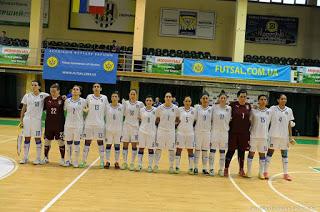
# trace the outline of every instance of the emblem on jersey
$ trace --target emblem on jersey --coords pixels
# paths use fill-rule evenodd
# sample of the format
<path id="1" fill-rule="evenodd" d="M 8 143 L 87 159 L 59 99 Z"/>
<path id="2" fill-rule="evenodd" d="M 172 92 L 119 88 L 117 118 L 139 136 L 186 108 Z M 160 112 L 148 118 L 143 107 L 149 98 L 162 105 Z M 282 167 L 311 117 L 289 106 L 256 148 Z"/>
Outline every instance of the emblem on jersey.
<path id="1" fill-rule="evenodd" d="M 246 109 L 249 110 L 249 105 L 246 105 Z"/>
<path id="2" fill-rule="evenodd" d="M 152 114 L 155 115 L 155 111 L 153 111 Z"/>
<path id="3" fill-rule="evenodd" d="M 59 99 L 58 104 L 61 105 L 62 103 L 61 99 L 60 101 Z"/>
<path id="4" fill-rule="evenodd" d="M 191 114 L 194 115 L 194 113 L 195 112 L 191 111 Z"/>
<path id="5" fill-rule="evenodd" d="M 266 114 L 269 115 L 269 111 L 267 111 Z"/>
<path id="6" fill-rule="evenodd" d="M 103 99 L 100 99 L 101 102 L 103 102 Z"/>
<path id="7" fill-rule="evenodd" d="M 204 68 L 203 64 L 200 62 L 196 62 L 193 66 L 192 70 L 194 71 L 192 72 L 198 73 L 202 73 Z"/>
<path id="8" fill-rule="evenodd" d="M 58 65 L 59 61 L 57 57 L 53 56 L 49 57 L 47 60 L 47 64 L 50 68 L 54 68 Z"/>
<path id="9" fill-rule="evenodd" d="M 229 112 L 229 109 L 227 107 L 226 112 Z"/>
<path id="10" fill-rule="evenodd" d="M 43 98 L 43 95 L 40 95 L 40 98 Z"/>
<path id="11" fill-rule="evenodd" d="M 172 112 L 174 112 L 174 109 L 172 109 Z"/>
<path id="12" fill-rule="evenodd" d="M 118 111 L 121 111 L 121 108 L 118 108 Z"/>
<path id="13" fill-rule="evenodd" d="M 139 107 L 139 105 L 136 105 L 137 110 Z"/>
<path id="14" fill-rule="evenodd" d="M 78 102 L 78 105 L 81 105 L 81 102 Z"/>
<path id="15" fill-rule="evenodd" d="M 286 110 L 285 114 L 288 115 L 288 112 Z"/>
<path id="16" fill-rule="evenodd" d="M 114 68 L 115 66 L 113 62 L 109 60 L 108 60 L 104 62 L 103 67 L 106 72 L 111 72 Z"/>

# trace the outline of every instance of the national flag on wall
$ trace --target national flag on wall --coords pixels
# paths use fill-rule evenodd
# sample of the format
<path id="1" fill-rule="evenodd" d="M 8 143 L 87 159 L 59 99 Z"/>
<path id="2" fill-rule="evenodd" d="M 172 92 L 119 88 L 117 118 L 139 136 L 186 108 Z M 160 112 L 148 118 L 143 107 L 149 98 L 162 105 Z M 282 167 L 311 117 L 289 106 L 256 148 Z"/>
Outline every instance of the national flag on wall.
<path id="1" fill-rule="evenodd" d="M 77 13 L 87 13 L 88 9 L 88 0 L 73 0 L 72 3 L 72 12 Z"/>
<path id="2" fill-rule="evenodd" d="M 89 0 L 89 13 L 94 14 L 98 14 L 103 15 L 105 11 L 105 0 Z"/>

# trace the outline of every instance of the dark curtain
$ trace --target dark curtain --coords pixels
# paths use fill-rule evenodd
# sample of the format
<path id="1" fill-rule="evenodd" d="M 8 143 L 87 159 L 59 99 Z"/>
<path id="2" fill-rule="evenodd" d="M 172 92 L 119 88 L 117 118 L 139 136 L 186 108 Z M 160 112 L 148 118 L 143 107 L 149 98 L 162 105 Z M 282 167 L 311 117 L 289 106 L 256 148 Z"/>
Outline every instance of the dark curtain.
<path id="1" fill-rule="evenodd" d="M 1 98 L 0 105 L 0 116 L 4 116 L 9 117 L 18 115 L 17 114 L 17 88 L 17 84 L 16 86 L 17 81 L 16 76 L 13 74 L 1 74 L 0 83 L 0 100 Z"/>
<path id="2" fill-rule="evenodd" d="M 161 102 L 163 103 L 164 101 L 164 97 L 166 92 L 170 91 L 175 98 L 176 96 L 176 99 L 179 104 L 179 106 L 182 106 L 183 102 L 185 96 L 189 96 L 193 99 L 193 104 L 195 104 L 199 103 L 199 100 L 202 93 L 203 88 L 199 86 L 190 86 L 176 85 L 164 84 L 144 83 L 140 83 L 140 87 L 139 94 L 140 100 L 144 100 L 147 95 L 152 95 L 155 99 L 155 97 L 159 97 Z"/>
<path id="3" fill-rule="evenodd" d="M 294 114 L 296 125 L 293 131 L 295 136 L 298 132 L 302 136 L 318 136 L 318 123 L 317 118 L 319 115 L 320 96 L 318 95 L 307 94 L 285 93 L 288 99 L 287 104 L 288 107 L 292 108 Z M 270 92 L 270 105 L 274 105 L 277 104 L 277 96 L 281 93 L 274 92 Z"/>

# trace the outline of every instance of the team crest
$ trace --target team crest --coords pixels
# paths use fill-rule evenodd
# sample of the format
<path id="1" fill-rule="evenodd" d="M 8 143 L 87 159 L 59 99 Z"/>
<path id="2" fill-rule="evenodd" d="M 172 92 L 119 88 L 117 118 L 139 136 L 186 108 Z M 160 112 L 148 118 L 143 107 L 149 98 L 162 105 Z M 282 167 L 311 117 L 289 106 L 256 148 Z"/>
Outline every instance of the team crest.
<path id="1" fill-rule="evenodd" d="M 246 109 L 249 110 L 249 105 L 246 105 Z"/>
<path id="2" fill-rule="evenodd" d="M 118 111 L 121 111 L 121 108 L 118 108 Z"/>
<path id="3" fill-rule="evenodd" d="M 266 114 L 269 115 L 269 111 L 267 111 Z"/>
<path id="4" fill-rule="evenodd" d="M 174 112 L 174 109 L 172 109 L 172 112 Z"/>
<path id="5" fill-rule="evenodd" d="M 229 109 L 227 107 L 226 112 L 229 112 Z"/>
<path id="6" fill-rule="evenodd" d="M 58 104 L 61 105 L 62 103 L 61 99 L 60 101 L 59 99 Z"/>
<path id="7" fill-rule="evenodd" d="M 137 110 L 139 107 L 139 105 L 136 105 Z"/>
<path id="8" fill-rule="evenodd" d="M 153 111 L 152 114 L 155 115 L 155 111 Z"/>
<path id="9" fill-rule="evenodd" d="M 195 112 L 191 111 L 191 114 L 194 115 L 194 113 Z"/>
<path id="10" fill-rule="evenodd" d="M 40 98 L 43 98 L 43 95 L 40 95 Z"/>
<path id="11" fill-rule="evenodd" d="M 288 115 L 288 112 L 286 110 L 285 114 Z"/>

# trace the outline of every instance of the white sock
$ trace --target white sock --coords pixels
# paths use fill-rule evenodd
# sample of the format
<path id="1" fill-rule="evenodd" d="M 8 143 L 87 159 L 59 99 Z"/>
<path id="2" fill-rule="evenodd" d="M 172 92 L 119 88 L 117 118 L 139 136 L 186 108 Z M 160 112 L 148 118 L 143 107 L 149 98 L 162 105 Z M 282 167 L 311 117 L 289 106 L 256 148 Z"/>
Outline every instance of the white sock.
<path id="1" fill-rule="evenodd" d="M 189 169 L 193 169 L 194 163 L 194 156 L 188 156 L 189 164 Z"/>
<path id="2" fill-rule="evenodd" d="M 202 151 L 202 159 L 203 169 L 207 170 L 205 169 L 207 169 L 208 157 L 208 151 Z"/>
<path id="3" fill-rule="evenodd" d="M 26 143 L 24 143 L 24 160 L 27 160 L 28 158 L 29 151 L 30 147 L 30 142 Z"/>
<path id="4" fill-rule="evenodd" d="M 158 166 L 159 165 L 160 157 L 161 159 L 161 154 L 162 150 L 158 149 L 155 151 L 155 165 Z"/>
<path id="5" fill-rule="evenodd" d="M 123 149 L 122 154 L 124 163 L 127 163 L 128 151 L 128 149 Z"/>
<path id="6" fill-rule="evenodd" d="M 181 155 L 177 155 L 175 156 L 176 166 L 178 168 L 180 168 Z"/>
<path id="7" fill-rule="evenodd" d="M 247 172 L 250 173 L 251 173 L 252 168 L 252 164 L 253 158 L 249 158 L 248 156 L 247 161 Z"/>
<path id="8" fill-rule="evenodd" d="M 72 142 L 71 144 L 67 143 L 67 156 L 68 156 L 67 160 L 71 161 L 72 159 Z"/>
<path id="9" fill-rule="evenodd" d="M 170 168 L 173 167 L 175 158 L 175 152 L 173 150 L 169 150 L 169 162 Z"/>
<path id="10" fill-rule="evenodd" d="M 75 144 L 74 147 L 75 156 L 74 161 L 78 164 L 80 152 L 80 144 Z"/>
<path id="11" fill-rule="evenodd" d="M 138 165 L 141 166 L 142 166 L 143 154 L 140 154 L 139 152 L 138 157 Z"/>
<path id="12" fill-rule="evenodd" d="M 261 159 L 259 161 L 259 173 L 262 174 L 264 173 L 265 162 L 265 158 Z"/>
<path id="13" fill-rule="evenodd" d="M 120 154 L 120 150 L 115 150 L 115 162 L 118 162 L 119 163 Z"/>
<path id="14" fill-rule="evenodd" d="M 38 143 L 36 143 L 36 149 L 37 159 L 40 160 L 41 156 L 42 145 L 41 141 Z"/>
<path id="15" fill-rule="evenodd" d="M 268 169 L 271 162 L 272 157 L 271 157 L 267 155 L 265 162 L 264 172 L 268 172 Z"/>
<path id="16" fill-rule="evenodd" d="M 214 170 L 214 166 L 215 154 L 216 150 L 212 151 L 214 152 L 210 151 L 209 156 L 209 168 L 210 170 Z"/>
<path id="17" fill-rule="evenodd" d="M 200 155 L 200 150 L 196 150 L 195 152 L 194 159 L 194 168 L 198 168 L 198 166 Z"/>
<path id="18" fill-rule="evenodd" d="M 135 163 L 135 159 L 137 155 L 138 150 L 137 152 L 137 150 L 132 150 L 131 161 L 131 163 L 135 164 L 133 163 Z"/>
<path id="19" fill-rule="evenodd" d="M 148 166 L 151 167 L 152 167 L 153 160 L 154 158 L 154 154 L 152 153 L 151 155 L 149 152 L 148 157 Z"/>
<path id="20" fill-rule="evenodd" d="M 107 149 L 107 147 L 105 151 L 106 157 L 106 161 L 109 162 L 110 162 L 111 153 L 111 149 Z"/>
<path id="21" fill-rule="evenodd" d="M 283 172 L 284 174 L 288 174 L 288 158 L 287 157 L 285 158 L 282 157 Z"/>
<path id="22" fill-rule="evenodd" d="M 98 148 L 100 159 L 100 161 L 104 161 L 104 145 L 102 144 L 103 145 L 99 145 Z"/>
<path id="23" fill-rule="evenodd" d="M 219 165 L 220 169 L 219 167 L 220 170 L 224 170 L 225 166 L 225 152 L 221 153 L 220 151 L 220 156 Z"/>
<path id="24" fill-rule="evenodd" d="M 83 162 L 86 162 L 87 161 L 87 157 L 89 152 L 90 146 L 84 145 L 83 156 Z"/>

